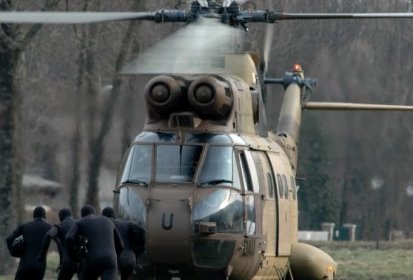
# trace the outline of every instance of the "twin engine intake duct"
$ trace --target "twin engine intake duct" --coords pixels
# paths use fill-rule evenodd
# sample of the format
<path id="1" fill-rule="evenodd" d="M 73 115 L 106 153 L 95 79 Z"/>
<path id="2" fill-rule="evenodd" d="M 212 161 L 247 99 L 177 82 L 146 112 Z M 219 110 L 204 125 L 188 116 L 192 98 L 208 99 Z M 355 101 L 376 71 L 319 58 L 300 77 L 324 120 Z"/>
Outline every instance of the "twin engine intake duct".
<path id="1" fill-rule="evenodd" d="M 221 119 L 227 116 L 233 105 L 233 94 L 229 82 L 219 76 L 198 76 L 187 78 L 162 75 L 153 78 L 149 81 L 145 89 L 145 96 L 149 109 L 154 113 L 162 117 L 167 118 L 172 112 L 184 112 L 193 111 L 197 113 L 200 117 L 214 119 Z"/>

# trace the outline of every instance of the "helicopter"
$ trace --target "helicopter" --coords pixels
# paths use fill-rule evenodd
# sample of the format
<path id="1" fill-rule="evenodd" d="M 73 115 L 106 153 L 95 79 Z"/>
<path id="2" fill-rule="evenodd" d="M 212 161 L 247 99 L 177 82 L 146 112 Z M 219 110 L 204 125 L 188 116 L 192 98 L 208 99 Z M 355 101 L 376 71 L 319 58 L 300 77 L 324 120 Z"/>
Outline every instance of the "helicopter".
<path id="1" fill-rule="evenodd" d="M 144 128 L 136 137 L 125 154 L 114 191 L 114 208 L 120 218 L 138 223 L 146 230 L 146 251 L 139 261 L 138 277 L 144 279 L 257 279 L 335 279 L 338 264 L 326 253 L 315 247 L 298 241 L 298 198 L 296 179 L 299 135 L 303 110 L 413 110 L 413 106 L 311 102 L 307 100 L 317 81 L 304 75 L 302 67 L 297 64 L 281 78 L 268 78 L 268 48 L 264 52 L 262 61 L 256 53 L 240 50 L 236 35 L 232 36 L 234 30 L 248 31 L 248 23 L 273 23 L 285 20 L 380 18 L 396 18 L 413 17 L 412 13 L 360 14 L 281 13 L 269 10 L 243 9 L 239 1 L 191 1 L 188 9 L 162 10 L 154 12 L 107 13 L 19 12 L 0 13 L 0 23 L 23 23 L 76 24 L 124 20 L 145 20 L 159 23 L 178 22 L 190 24 L 177 40 L 180 44 L 187 33 L 194 42 L 192 29 L 203 30 L 202 38 L 208 37 L 210 44 L 191 47 L 203 49 L 197 56 L 187 48 L 182 53 L 175 47 L 173 61 L 164 62 L 168 57 L 159 57 L 164 47 L 174 46 L 175 39 L 161 42 L 160 51 L 146 53 L 124 67 L 123 75 L 151 74 L 155 76 L 144 86 L 147 112 Z M 266 84 L 281 85 L 285 90 L 276 132 L 268 132 L 265 110 Z"/>

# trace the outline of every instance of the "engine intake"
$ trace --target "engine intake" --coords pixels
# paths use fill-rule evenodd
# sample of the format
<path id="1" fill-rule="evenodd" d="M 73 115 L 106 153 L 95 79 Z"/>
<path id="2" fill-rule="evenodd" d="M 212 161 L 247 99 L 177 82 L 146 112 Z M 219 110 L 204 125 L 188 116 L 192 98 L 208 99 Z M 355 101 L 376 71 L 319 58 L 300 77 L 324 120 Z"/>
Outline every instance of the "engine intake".
<path id="1" fill-rule="evenodd" d="M 188 101 L 191 106 L 200 116 L 212 118 L 221 118 L 227 116 L 233 104 L 233 97 L 231 89 L 229 85 L 224 81 L 219 80 L 215 77 L 211 76 L 202 76 L 192 82 L 188 90 Z"/>
<path id="2" fill-rule="evenodd" d="M 162 116 L 166 116 L 175 111 L 182 106 L 183 94 L 182 86 L 183 81 L 178 80 L 173 77 L 165 75 L 161 75 L 151 79 L 146 86 L 145 91 L 145 98 L 148 105 L 151 110 L 156 113 Z"/>

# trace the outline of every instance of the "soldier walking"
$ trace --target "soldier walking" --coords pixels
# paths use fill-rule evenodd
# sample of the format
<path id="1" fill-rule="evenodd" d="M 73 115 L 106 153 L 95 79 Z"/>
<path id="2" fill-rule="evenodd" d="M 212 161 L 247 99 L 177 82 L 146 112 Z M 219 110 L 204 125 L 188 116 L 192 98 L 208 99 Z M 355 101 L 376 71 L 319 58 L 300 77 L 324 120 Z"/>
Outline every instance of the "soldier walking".
<path id="1" fill-rule="evenodd" d="M 45 258 L 52 238 L 55 241 L 57 245 L 60 258 L 58 277 L 57 280 L 70 280 L 78 270 L 78 265 L 75 261 L 71 259 L 66 246 L 65 241 L 65 237 L 70 228 L 74 225 L 75 221 L 72 216 L 71 210 L 67 208 L 64 208 L 59 211 L 59 217 L 60 223 L 53 226 L 46 234 L 43 240 L 41 250 L 39 254 L 39 258 Z"/>
<path id="2" fill-rule="evenodd" d="M 41 280 L 44 276 L 46 268 L 46 256 L 37 259 L 41 247 L 43 238 L 52 226 L 46 221 L 46 212 L 44 208 L 38 205 L 33 212 L 33 220 L 17 227 L 7 238 L 7 246 L 12 255 L 16 257 L 20 257 L 20 261 L 18 267 L 15 277 L 15 280 Z M 21 246 L 21 252 L 15 252 L 17 246 Z M 23 240 L 19 243 L 17 240 Z"/>
<path id="3" fill-rule="evenodd" d="M 107 207 L 102 210 L 102 215 L 107 217 L 111 219 L 115 225 L 122 237 L 123 242 L 124 246 L 123 250 L 121 254 L 118 258 L 118 268 L 120 272 L 121 276 L 121 280 L 127 280 L 132 274 L 136 266 L 136 261 L 144 249 L 145 237 L 144 230 L 136 224 L 127 221 L 123 221 L 116 219 L 114 211 L 112 207 Z"/>
<path id="4" fill-rule="evenodd" d="M 76 222 L 70 229 L 66 236 L 66 241 L 69 252 L 73 257 L 75 247 L 78 246 L 77 241 L 80 236 L 87 241 L 85 244 L 87 251 L 87 257 L 85 257 L 81 264 L 80 273 L 80 280 L 96 280 L 99 276 L 103 280 L 117 280 L 117 257 L 121 252 L 123 248 L 123 243 L 120 234 L 111 221 L 106 217 L 95 215 L 96 211 L 94 207 L 89 205 L 82 206 L 81 213 L 82 218 Z"/>

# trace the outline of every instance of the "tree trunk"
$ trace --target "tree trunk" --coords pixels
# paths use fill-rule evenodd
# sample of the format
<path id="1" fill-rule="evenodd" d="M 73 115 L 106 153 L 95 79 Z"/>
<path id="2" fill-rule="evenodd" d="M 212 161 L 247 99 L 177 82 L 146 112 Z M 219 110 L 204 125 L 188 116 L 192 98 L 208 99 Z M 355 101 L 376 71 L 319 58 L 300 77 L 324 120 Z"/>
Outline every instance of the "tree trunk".
<path id="1" fill-rule="evenodd" d="M 16 115 L 15 108 L 16 107 L 15 100 L 13 76 L 15 73 L 15 53 L 11 48 L 7 38 L 12 37 L 12 30 L 9 25 L 1 24 L 1 31 L 5 33 L 0 38 L 0 126 L 0 237 L 2 242 L 0 242 L 0 272 L 4 272 L 10 264 L 10 258 L 4 242 L 5 238 L 10 232 L 14 219 L 15 212 L 13 202 L 13 189 L 15 176 L 14 171 L 14 158 L 15 150 L 14 143 L 15 119 Z"/>
<path id="2" fill-rule="evenodd" d="M 84 115 L 83 106 L 84 88 L 84 84 L 86 72 L 85 66 L 86 62 L 86 44 L 87 42 L 86 27 L 81 27 L 80 30 L 81 34 L 78 36 L 80 39 L 80 46 L 78 58 L 78 72 L 76 90 L 76 107 L 77 111 L 75 115 L 74 132 L 71 144 L 72 146 L 72 169 L 69 188 L 70 193 L 69 202 L 70 206 L 75 217 L 77 217 L 80 209 L 79 204 L 79 186 L 81 179 L 81 174 L 80 170 L 81 162 L 82 133 L 82 119 Z M 83 11 L 87 10 L 88 3 L 84 2 Z M 78 29 L 74 25 L 74 32 L 77 33 Z"/>
<path id="3" fill-rule="evenodd" d="M 99 207 L 99 195 L 98 180 L 100 173 L 102 161 L 104 153 L 104 147 L 105 139 L 112 123 L 113 112 L 120 94 L 121 82 L 121 78 L 118 74 L 125 61 L 126 56 L 131 44 L 133 38 L 132 34 L 137 24 L 136 22 L 131 22 L 123 38 L 118 56 L 117 57 L 115 69 L 115 75 L 112 84 L 112 88 L 109 96 L 104 105 L 101 118 L 102 120 L 98 134 L 91 148 L 92 157 L 89 163 L 89 183 L 86 198 L 86 203 L 95 206 L 97 210 Z"/>
<path id="4" fill-rule="evenodd" d="M 22 171 L 24 164 L 24 159 L 18 156 L 20 147 L 17 147 L 21 141 L 19 138 L 20 134 L 17 129 L 21 114 L 20 109 L 20 105 L 21 101 L 16 88 L 16 82 L 18 75 L 18 69 L 19 61 L 24 50 L 42 27 L 39 25 L 33 25 L 26 30 L 20 26 L 5 24 L 1 24 L 0 31 L 0 136 L 0 240 L 0 273 L 3 273 L 12 268 L 11 261 L 4 240 L 10 232 L 17 213 L 18 222 L 22 222 L 24 205 L 22 202 L 21 187 Z M 13 5 L 11 0 L 0 1 L 0 11 L 6 11 L 13 10 Z M 44 8 L 49 9 L 57 5 L 58 0 L 46 1 Z"/>
<path id="5" fill-rule="evenodd" d="M 87 126 L 88 142 L 90 154 L 88 173 L 88 187 L 86 197 L 86 204 L 89 204 L 93 206 L 99 210 L 98 172 L 96 169 L 96 160 L 100 162 L 101 158 L 97 160 L 95 153 L 98 144 L 97 141 L 96 127 L 98 106 L 98 96 L 99 92 L 98 85 L 98 79 L 96 61 L 96 51 L 98 31 L 98 26 L 95 25 L 90 26 L 87 42 L 85 62 L 85 76 L 86 88 L 85 97 L 87 101 L 87 120 L 88 118 Z M 101 157 L 101 155 L 97 156 Z"/>
<path id="6" fill-rule="evenodd" d="M 131 109 L 134 105 L 134 100 L 136 100 L 136 93 L 139 90 L 135 88 L 135 84 L 129 81 L 129 85 L 132 90 L 128 91 L 125 96 L 123 101 L 121 113 L 122 115 L 122 136 L 121 141 L 122 153 L 124 153 L 129 146 L 131 142 L 132 138 L 136 133 L 136 131 L 133 131 L 133 135 L 131 135 L 131 130 L 134 124 L 136 124 L 136 119 L 132 119 L 136 116 Z M 141 49 L 141 45 L 139 39 L 142 35 L 143 31 L 136 27 L 137 31 L 131 36 L 135 37 L 131 43 L 131 52 L 134 56 L 138 56 Z M 146 10 L 146 1 L 141 1 L 136 4 L 136 11 L 142 11 Z"/>

